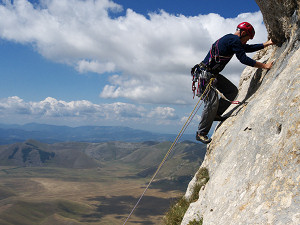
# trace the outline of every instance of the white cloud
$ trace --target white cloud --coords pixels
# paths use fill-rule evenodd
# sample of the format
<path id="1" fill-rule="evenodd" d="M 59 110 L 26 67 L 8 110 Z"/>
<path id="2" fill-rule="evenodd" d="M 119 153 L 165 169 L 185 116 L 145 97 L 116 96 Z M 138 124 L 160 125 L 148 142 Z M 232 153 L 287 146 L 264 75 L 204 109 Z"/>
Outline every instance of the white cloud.
<path id="1" fill-rule="evenodd" d="M 77 70 L 82 73 L 88 72 L 89 71 L 97 73 L 100 73 L 111 72 L 115 70 L 115 64 L 110 62 L 106 63 L 100 63 L 96 61 L 94 61 L 80 60 L 79 62 L 78 60 Z"/>
<path id="2" fill-rule="evenodd" d="M 9 114 L 21 115 L 24 114 L 34 116 L 57 117 L 72 117 L 85 116 L 95 114 L 97 114 L 97 116 L 101 116 L 103 113 L 99 105 L 92 104 L 91 102 L 83 100 L 81 101 L 75 101 L 67 102 L 49 97 L 42 101 L 38 102 L 26 102 L 22 99 L 17 96 L 12 96 L 14 97 L 9 97 L 1 100 L 0 105 L 0 112 L 2 112 L 2 115 Z"/>
<path id="3" fill-rule="evenodd" d="M 72 101 L 68 102 L 49 97 L 41 101 L 35 102 L 31 101 L 27 102 L 17 96 L 5 98 L 0 100 L 0 121 L 4 121 L 8 114 L 16 119 L 24 117 L 30 121 L 34 119 L 36 121 L 43 119 L 69 120 L 69 122 L 80 119 L 90 123 L 90 124 L 94 122 L 100 123 L 104 121 L 109 122 L 115 121 L 122 122 L 131 122 L 133 121 L 143 123 L 154 123 L 159 124 L 163 121 L 167 123 L 178 118 L 174 109 L 170 107 L 157 107 L 149 110 L 142 106 L 126 103 L 117 102 L 109 104 L 95 104 L 89 101 L 84 100 L 78 101 Z"/>
<path id="4" fill-rule="evenodd" d="M 204 58 L 213 41 L 227 33 L 234 32 L 237 24 L 243 21 L 248 21 L 254 25 L 256 30 L 255 42 L 265 41 L 267 34 L 262 21 L 262 16 L 259 12 L 242 14 L 235 18 L 226 19 L 216 14 L 201 15 L 192 17 L 171 15 L 164 11 L 149 14 L 149 19 L 127 8 L 126 15 L 113 18 L 109 15 L 123 10 L 121 6 L 109 0 L 42 0 L 40 5 L 33 5 L 26 0 L 17 0 L 13 1 L 4 1 L 0 6 L 0 24 L 0 38 L 23 43 L 30 43 L 45 57 L 54 61 L 66 63 L 73 66 L 80 72 L 95 72 L 101 74 L 106 72 L 119 75 L 112 77 L 117 79 L 110 79 L 110 83 L 105 86 L 103 90 L 99 90 L 101 98 L 126 98 L 142 103 L 169 103 L 182 104 L 191 103 L 192 99 L 191 86 L 191 80 L 189 74 L 190 68 Z M 237 85 L 240 72 L 244 66 L 234 60 L 228 65 L 227 74 Z"/>
<path id="5" fill-rule="evenodd" d="M 151 111 L 148 115 L 151 118 L 159 118 L 161 120 L 173 120 L 178 119 L 178 117 L 175 113 L 175 109 L 170 107 L 157 107 Z"/>

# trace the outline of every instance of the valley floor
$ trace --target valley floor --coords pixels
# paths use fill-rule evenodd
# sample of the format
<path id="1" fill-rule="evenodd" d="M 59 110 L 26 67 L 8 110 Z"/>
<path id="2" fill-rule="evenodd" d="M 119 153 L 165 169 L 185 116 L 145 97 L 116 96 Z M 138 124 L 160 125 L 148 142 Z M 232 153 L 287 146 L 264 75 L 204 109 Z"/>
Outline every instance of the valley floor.
<path id="1" fill-rule="evenodd" d="M 105 168 L 83 169 L 74 169 L 43 167 L 0 167 L 0 224 L 5 225 L 30 225 L 39 224 L 43 225 L 86 224 L 94 225 L 105 224 L 122 224 L 130 212 L 149 180 L 135 176 L 137 170 L 124 165 L 106 165 Z M 178 197 L 182 195 L 182 191 L 176 189 L 176 187 L 170 184 L 166 184 L 167 188 L 160 185 L 160 189 L 154 187 L 150 188 L 133 215 L 127 224 L 162 224 L 162 217 L 168 209 L 170 204 Z"/>

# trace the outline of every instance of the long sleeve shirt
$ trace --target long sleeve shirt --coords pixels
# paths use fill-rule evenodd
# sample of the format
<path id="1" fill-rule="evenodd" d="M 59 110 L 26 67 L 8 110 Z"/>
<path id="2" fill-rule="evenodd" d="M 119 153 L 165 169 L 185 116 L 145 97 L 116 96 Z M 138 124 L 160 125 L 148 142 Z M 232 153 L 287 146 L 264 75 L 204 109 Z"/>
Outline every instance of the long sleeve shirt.
<path id="1" fill-rule="evenodd" d="M 217 73 L 223 70 L 226 65 L 231 59 L 234 54 L 235 54 L 238 60 L 242 63 L 246 65 L 254 67 L 253 66 L 255 65 L 256 61 L 250 58 L 246 55 L 246 52 L 254 52 L 264 48 L 264 44 L 251 44 L 253 45 L 246 44 L 242 44 L 241 40 L 240 40 L 239 36 L 232 34 L 227 34 L 215 42 L 203 61 L 203 63 L 207 65 L 209 68 L 213 68 L 217 63 L 218 65 Z"/>

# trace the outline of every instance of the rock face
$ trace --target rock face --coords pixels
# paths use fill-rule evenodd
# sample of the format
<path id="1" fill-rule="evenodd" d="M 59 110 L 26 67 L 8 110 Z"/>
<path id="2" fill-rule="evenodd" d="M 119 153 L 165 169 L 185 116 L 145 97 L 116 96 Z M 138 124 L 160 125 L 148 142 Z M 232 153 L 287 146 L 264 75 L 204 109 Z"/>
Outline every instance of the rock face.
<path id="1" fill-rule="evenodd" d="M 272 60 L 276 60 L 273 68 L 269 71 L 248 67 L 244 71 L 241 77 L 237 100 L 246 102 L 246 104 L 238 106 L 231 106 L 226 113 L 231 117 L 218 126 L 213 136 L 213 140 L 208 147 L 205 159 L 201 167 L 206 167 L 209 171 L 210 181 L 199 191 L 199 199 L 190 205 L 182 221 L 182 225 L 186 225 L 191 221 L 203 218 L 203 225 L 217 225 L 221 224 L 232 225 L 262 224 L 283 225 L 300 225 L 300 219 L 300 137 L 300 91 L 300 49 L 299 1 L 294 0 L 256 0 L 262 11 L 267 28 L 271 37 L 275 39 L 281 46 L 275 46 L 262 50 L 255 56 L 257 60 L 264 62 Z M 196 183 L 195 176 L 189 184 L 185 197 L 189 198 Z"/>
<path id="2" fill-rule="evenodd" d="M 260 8 L 263 15 L 264 21 L 270 37 L 280 45 L 292 36 L 294 31 L 292 26 L 296 24 L 300 28 L 299 13 L 299 0 L 256 0 L 256 2 Z M 299 36 L 299 29 L 298 34 Z"/>

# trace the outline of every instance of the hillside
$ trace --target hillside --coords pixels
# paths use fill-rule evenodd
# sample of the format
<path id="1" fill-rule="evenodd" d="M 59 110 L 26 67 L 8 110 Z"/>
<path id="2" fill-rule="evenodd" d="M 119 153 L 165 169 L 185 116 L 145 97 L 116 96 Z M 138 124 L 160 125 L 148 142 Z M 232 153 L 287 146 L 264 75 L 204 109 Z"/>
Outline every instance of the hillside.
<path id="1" fill-rule="evenodd" d="M 200 168 L 207 168 L 209 175 L 209 181 L 202 187 L 196 200 L 189 205 L 181 224 L 185 225 L 192 221 L 199 221 L 203 218 L 203 225 L 210 225 L 222 224 L 231 225 L 257 224 L 282 225 L 300 225 L 300 199 L 299 195 L 300 185 L 300 141 L 299 137 L 300 131 L 299 103 L 300 95 L 299 77 L 300 73 L 300 28 L 299 11 L 300 5 L 299 1 L 293 0 L 280 1 L 276 0 L 256 0 L 261 9 L 267 29 L 271 38 L 275 41 L 277 45 L 261 51 L 254 57 L 262 62 L 276 60 L 273 68 L 269 71 L 248 67 L 244 71 L 240 79 L 238 100 L 248 103 L 240 106 L 233 106 L 225 112 L 231 117 L 218 126 L 214 133 L 212 142 L 208 145 L 205 159 Z M 199 182 L 196 174 L 189 184 L 184 199 L 190 199 L 194 189 Z"/>
<path id="2" fill-rule="evenodd" d="M 32 140 L 28 140 L 28 141 L 5 146 L 0 146 L 0 162 L 2 166 L 32 167 L 44 167 L 48 166 L 52 167 L 75 168 L 91 168 L 96 167 L 100 165 L 97 161 L 90 157 L 86 154 L 79 148 L 83 146 L 74 147 L 70 151 L 70 144 L 64 144 L 66 145 L 59 148 L 53 148 L 50 144 L 45 144 Z"/>
<path id="3" fill-rule="evenodd" d="M 27 167 L 50 167 L 86 169 L 91 168 L 105 168 L 105 166 L 112 163 L 116 165 L 127 165 L 139 169 L 137 176 L 142 177 L 147 177 L 152 175 L 170 146 L 171 142 L 142 142 L 138 143 L 118 142 L 90 143 L 68 142 L 49 144 L 43 143 L 33 140 L 28 140 L 22 143 L 17 143 L 9 145 L 4 145 L 0 146 L 0 162 L 1 166 Z M 203 160 L 205 153 L 205 146 L 201 144 L 185 141 L 177 145 L 173 154 L 158 178 L 168 178 L 180 179 L 180 177 L 188 177 Z"/>

